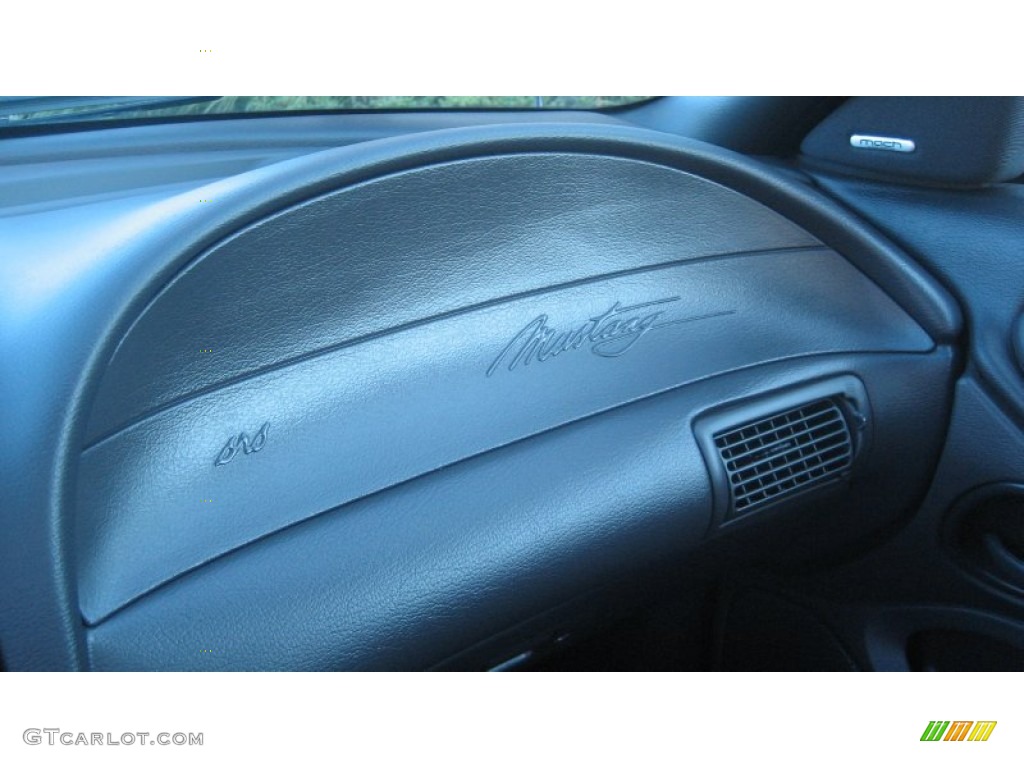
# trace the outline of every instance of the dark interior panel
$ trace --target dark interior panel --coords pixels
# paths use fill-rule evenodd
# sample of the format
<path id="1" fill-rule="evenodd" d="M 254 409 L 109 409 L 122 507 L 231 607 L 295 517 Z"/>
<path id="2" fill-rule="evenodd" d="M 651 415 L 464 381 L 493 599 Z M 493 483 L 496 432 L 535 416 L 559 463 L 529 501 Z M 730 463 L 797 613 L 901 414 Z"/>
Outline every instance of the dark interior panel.
<path id="1" fill-rule="evenodd" d="M 818 248 L 701 261 L 544 291 L 387 332 L 251 376 L 167 408 L 84 452 L 81 469 L 77 524 L 80 598 L 85 618 L 93 623 L 120 605 L 181 572 L 283 526 L 480 453 L 687 382 L 775 360 L 842 351 L 930 351 L 932 341 L 886 297 L 837 255 Z M 396 300 L 392 291 L 379 288 L 378 308 Z M 274 334 L 255 323 L 249 331 L 261 340 Z M 139 341 L 141 347 L 173 353 L 173 347 Z M 216 359 L 192 346 L 191 360 Z M 165 333 L 181 337 L 186 333 L 164 322 Z M 245 346 L 235 348 L 229 358 L 245 359 Z M 287 320 L 301 329 L 302 317 Z"/>
<path id="2" fill-rule="evenodd" d="M 612 585 L 649 578 L 652 569 L 677 565 L 710 541 L 740 560 L 764 558 L 798 567 L 810 557 L 831 561 L 856 551 L 920 502 L 928 481 L 941 431 L 932 427 L 950 406 L 942 389 L 911 399 L 904 392 L 949 374 L 949 360 L 936 355 L 821 356 L 754 367 L 677 388 L 505 446 L 318 515 L 198 567 L 118 610 L 87 632 L 92 664 L 96 669 L 407 669 L 433 666 L 473 644 L 477 658 L 488 658 L 489 640 L 507 651 L 507 630 L 578 596 Z M 795 505 L 779 504 L 744 517 L 740 529 L 719 534 L 712 515 L 713 493 L 692 425 L 710 402 L 783 399 L 806 388 L 807 382 L 828 382 L 856 370 L 872 398 L 875 425 L 872 443 L 853 474 Z M 570 612 L 532 629 L 531 637 L 575 630 L 585 617 Z M 912 457 L 902 452 L 905 429 L 914 429 L 923 441 Z M 887 472 L 894 460 L 904 464 L 900 478 Z M 196 648 L 220 648 L 218 654 L 197 655 Z"/>
<path id="3" fill-rule="evenodd" d="M 221 167 L 226 175 L 197 187 L 123 187 L 40 207 L 13 203 L 0 232 L 25 259 L 3 264 L 6 276 L 38 286 L 0 307 L 19 329 L 6 351 L 21 356 L 36 388 L 7 386 L 2 394 L 14 411 L 10 477 L 0 507 L 34 513 L 10 516 L 20 548 L 0 568 L 0 577 L 35 573 L 28 602 L 11 603 L 3 648 L 19 666 L 109 669 L 411 669 L 512 659 L 519 638 L 554 638 L 594 621 L 585 597 L 700 557 L 750 564 L 766 559 L 798 570 L 852 558 L 905 529 L 924 496 L 942 447 L 958 369 L 959 309 L 942 286 L 888 240 L 793 174 L 702 143 L 606 124 L 558 125 L 540 122 L 403 135 L 251 165 Z M 706 443 L 734 433 L 749 463 L 738 469 Z M 851 452 L 838 471 L 815 474 L 838 435 Z M 774 492 L 739 515 L 738 498 L 750 498 L 748 470 Z M 39 622 L 49 625 L 50 647 L 26 650 Z M 32 192 L 44 172 L 24 169 Z"/>
<path id="4" fill-rule="evenodd" d="M 102 379 L 90 425 L 89 442 L 189 394 L 372 336 L 538 291 L 703 258 L 819 245 L 813 237 L 760 204 L 712 182 L 659 165 L 599 156 L 553 154 L 494 157 L 417 168 L 359 184 L 286 210 L 229 237 L 194 262 L 155 299 L 120 343 Z M 663 298 L 657 289 L 646 301 Z"/>
<path id="5" fill-rule="evenodd" d="M 1024 425 L 1024 378 L 1014 352 L 1015 325 L 1024 308 L 1020 287 L 1024 284 L 1024 260 L 1021 256 L 1021 245 L 1024 241 L 1024 187 L 1007 184 L 978 189 L 956 191 L 915 188 L 816 174 L 815 180 L 821 187 L 879 228 L 921 262 L 957 296 L 967 320 L 969 357 L 997 403 Z"/>
<path id="6" fill-rule="evenodd" d="M 846 174 L 907 184 L 968 188 L 1016 179 L 1024 170 L 1024 99 L 1012 96 L 964 97 L 934 96 L 913 98 L 891 96 L 887 97 L 854 97 L 841 104 L 804 138 L 801 148 L 803 161 Z"/>

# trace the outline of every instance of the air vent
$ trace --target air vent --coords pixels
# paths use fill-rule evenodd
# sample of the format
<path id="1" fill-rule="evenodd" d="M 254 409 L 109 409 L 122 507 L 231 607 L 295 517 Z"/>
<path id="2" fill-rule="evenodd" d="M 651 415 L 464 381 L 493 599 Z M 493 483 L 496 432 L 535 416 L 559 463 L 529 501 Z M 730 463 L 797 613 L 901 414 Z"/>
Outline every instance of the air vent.
<path id="1" fill-rule="evenodd" d="M 731 492 L 730 516 L 738 516 L 839 475 L 849 469 L 853 460 L 853 442 L 847 421 L 841 408 L 834 399 L 821 399 L 714 435 L 714 443 L 725 466 Z"/>

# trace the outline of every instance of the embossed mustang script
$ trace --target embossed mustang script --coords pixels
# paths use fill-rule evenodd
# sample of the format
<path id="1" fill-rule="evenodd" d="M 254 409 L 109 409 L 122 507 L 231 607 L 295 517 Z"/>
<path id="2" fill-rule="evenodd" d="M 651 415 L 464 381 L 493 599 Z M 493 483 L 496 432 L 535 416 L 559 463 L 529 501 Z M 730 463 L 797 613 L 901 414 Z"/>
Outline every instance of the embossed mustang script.
<path id="1" fill-rule="evenodd" d="M 607 311 L 590 318 L 580 326 L 561 331 L 548 325 L 549 315 L 541 314 L 520 330 L 489 366 L 486 375 L 491 377 L 503 363 L 507 363 L 507 369 L 512 372 L 521 362 L 524 367 L 533 360 L 544 362 L 562 353 L 587 347 L 595 355 L 609 358 L 621 356 L 630 349 L 645 335 L 652 331 L 668 326 L 734 314 L 733 310 L 659 321 L 681 297 L 677 296 L 623 307 L 617 300 Z"/>

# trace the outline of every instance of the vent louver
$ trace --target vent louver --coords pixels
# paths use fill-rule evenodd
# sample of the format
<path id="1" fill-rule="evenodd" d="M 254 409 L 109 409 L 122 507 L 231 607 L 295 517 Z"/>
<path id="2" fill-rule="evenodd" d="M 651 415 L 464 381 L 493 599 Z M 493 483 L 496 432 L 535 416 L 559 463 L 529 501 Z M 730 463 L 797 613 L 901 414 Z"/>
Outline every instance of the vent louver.
<path id="1" fill-rule="evenodd" d="M 715 434 L 714 442 L 725 467 L 731 491 L 731 515 L 736 516 L 790 495 L 843 473 L 851 466 L 853 459 L 853 442 L 847 421 L 838 404 L 833 399 L 823 399 Z"/>

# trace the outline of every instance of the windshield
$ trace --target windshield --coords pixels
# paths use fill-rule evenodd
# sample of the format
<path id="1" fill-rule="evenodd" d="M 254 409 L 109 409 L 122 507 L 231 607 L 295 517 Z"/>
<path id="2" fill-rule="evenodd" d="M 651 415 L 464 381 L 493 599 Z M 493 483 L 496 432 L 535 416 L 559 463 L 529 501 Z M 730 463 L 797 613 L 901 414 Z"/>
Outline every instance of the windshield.
<path id="1" fill-rule="evenodd" d="M 65 123 L 111 119 L 128 119 L 243 114 L 268 114 L 309 111 L 317 112 L 334 111 L 472 109 L 553 109 L 590 110 L 612 108 L 645 100 L 650 97 L 632 96 L 218 96 L 184 96 L 180 97 L 18 97 L 0 98 L 0 126 L 46 123 Z"/>

